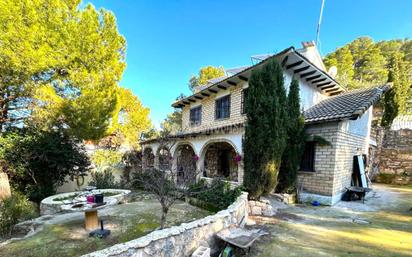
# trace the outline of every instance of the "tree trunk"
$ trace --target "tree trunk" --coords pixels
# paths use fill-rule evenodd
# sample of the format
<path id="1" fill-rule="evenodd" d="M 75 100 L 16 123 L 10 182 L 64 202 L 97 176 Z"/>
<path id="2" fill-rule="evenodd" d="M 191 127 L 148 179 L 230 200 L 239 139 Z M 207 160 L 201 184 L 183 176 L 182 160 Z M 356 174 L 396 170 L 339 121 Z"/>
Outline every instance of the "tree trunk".
<path id="1" fill-rule="evenodd" d="M 161 221 L 160 223 L 161 229 L 164 229 L 166 221 L 166 217 L 168 212 L 168 207 L 166 207 L 162 206 L 162 210 Z"/>
<path id="2" fill-rule="evenodd" d="M 11 196 L 11 193 L 10 186 L 7 174 L 3 172 L 0 172 L 0 201 L 5 199 Z"/>

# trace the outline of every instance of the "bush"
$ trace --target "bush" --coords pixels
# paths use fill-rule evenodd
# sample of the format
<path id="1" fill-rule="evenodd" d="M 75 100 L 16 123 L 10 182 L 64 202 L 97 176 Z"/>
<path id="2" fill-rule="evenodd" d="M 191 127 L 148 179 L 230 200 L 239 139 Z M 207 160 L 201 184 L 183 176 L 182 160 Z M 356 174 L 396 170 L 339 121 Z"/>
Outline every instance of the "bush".
<path id="1" fill-rule="evenodd" d="M 11 196 L 3 200 L 3 202 L 0 202 L 0 235 L 3 237 L 9 236 L 11 233 L 14 225 L 22 221 L 36 217 L 36 213 L 34 205 L 22 194 L 18 192 L 13 192 Z"/>
<path id="2" fill-rule="evenodd" d="M 92 180 L 89 184 L 90 186 L 94 186 L 98 189 L 117 188 L 119 188 L 119 184 L 115 181 L 115 178 L 112 173 L 110 169 L 105 169 L 107 170 L 99 171 L 95 171 L 91 172 Z"/>
<path id="3" fill-rule="evenodd" d="M 66 131 L 62 129 L 58 129 L 51 131 L 36 131 L 30 130 L 21 130 L 14 133 L 5 133 L 0 136 L 0 161 L 3 169 L 9 176 L 12 187 L 28 196 L 31 201 L 39 202 L 46 197 L 55 194 L 56 188 L 64 183 L 67 176 L 81 175 L 86 173 L 90 164 L 88 157 L 83 146 L 79 140 L 68 135 Z"/>
<path id="4" fill-rule="evenodd" d="M 241 187 L 237 187 L 231 190 L 229 183 L 219 179 L 215 179 L 210 185 L 207 185 L 205 181 L 201 180 L 197 183 L 191 186 L 189 191 L 193 193 L 190 194 L 197 199 L 205 203 L 199 205 L 202 207 L 212 211 L 216 211 L 221 210 L 227 208 L 231 204 L 241 195 L 242 189 Z"/>

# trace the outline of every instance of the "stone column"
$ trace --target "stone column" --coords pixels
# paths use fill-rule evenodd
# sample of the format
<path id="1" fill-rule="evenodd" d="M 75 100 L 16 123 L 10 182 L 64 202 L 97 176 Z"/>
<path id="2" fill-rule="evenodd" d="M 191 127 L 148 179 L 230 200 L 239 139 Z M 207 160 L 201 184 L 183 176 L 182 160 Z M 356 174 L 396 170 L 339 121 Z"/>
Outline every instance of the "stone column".
<path id="1" fill-rule="evenodd" d="M 244 165 L 243 158 L 242 160 L 238 162 L 238 182 L 241 184 L 243 184 L 244 172 Z"/>

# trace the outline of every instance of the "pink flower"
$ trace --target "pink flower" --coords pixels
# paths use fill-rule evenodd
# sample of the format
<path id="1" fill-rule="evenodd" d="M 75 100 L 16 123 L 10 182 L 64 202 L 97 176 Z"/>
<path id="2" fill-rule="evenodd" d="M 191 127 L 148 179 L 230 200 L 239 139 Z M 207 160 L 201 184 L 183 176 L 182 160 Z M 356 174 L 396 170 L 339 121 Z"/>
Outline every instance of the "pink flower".
<path id="1" fill-rule="evenodd" d="M 195 161 L 198 161 L 199 160 L 199 156 L 195 155 L 191 158 Z"/>
<path id="2" fill-rule="evenodd" d="M 234 157 L 234 161 L 236 162 L 240 162 L 242 160 L 242 156 L 241 155 L 237 155 Z"/>

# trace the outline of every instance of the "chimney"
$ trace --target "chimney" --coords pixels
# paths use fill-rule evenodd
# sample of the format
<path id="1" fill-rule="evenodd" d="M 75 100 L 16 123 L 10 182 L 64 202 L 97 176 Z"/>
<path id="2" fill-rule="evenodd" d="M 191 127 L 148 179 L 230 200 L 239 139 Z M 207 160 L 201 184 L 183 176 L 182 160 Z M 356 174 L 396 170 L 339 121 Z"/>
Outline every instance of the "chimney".
<path id="1" fill-rule="evenodd" d="M 301 43 L 303 47 L 303 48 L 307 49 L 308 48 L 315 47 L 315 42 L 313 41 L 306 41 Z"/>

